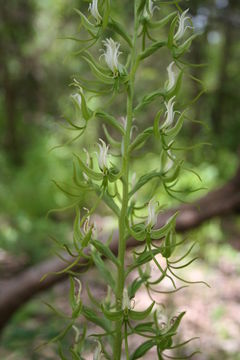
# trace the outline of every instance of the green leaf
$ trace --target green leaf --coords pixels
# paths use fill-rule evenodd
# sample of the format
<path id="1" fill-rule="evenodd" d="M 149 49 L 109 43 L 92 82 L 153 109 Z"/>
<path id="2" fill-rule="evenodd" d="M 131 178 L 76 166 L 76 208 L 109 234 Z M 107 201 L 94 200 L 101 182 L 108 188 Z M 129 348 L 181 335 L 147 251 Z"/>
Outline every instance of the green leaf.
<path id="1" fill-rule="evenodd" d="M 89 321 L 99 326 L 105 330 L 105 331 L 109 332 L 111 331 L 111 327 L 108 321 L 100 316 L 100 314 L 98 314 L 92 309 L 88 307 L 84 306 L 83 305 L 82 311 L 82 315 Z"/>
<path id="2" fill-rule="evenodd" d="M 154 346 L 156 345 L 155 340 L 149 340 L 140 345 L 130 357 L 130 360 L 133 360 L 138 359 L 142 357 Z"/>
<path id="3" fill-rule="evenodd" d="M 106 318 L 112 321 L 118 321 L 122 319 L 123 319 L 124 311 L 122 310 L 114 311 L 110 311 L 104 308 L 103 304 L 102 307 L 101 305 L 102 311 Z"/>
<path id="4" fill-rule="evenodd" d="M 141 15 L 140 14 L 143 10 L 145 6 L 146 2 L 146 0 L 137 0 L 138 4 L 137 5 L 137 16 Z"/>
<path id="5" fill-rule="evenodd" d="M 107 140 L 108 144 L 110 144 L 110 146 L 114 148 L 121 149 L 121 142 L 117 141 L 114 139 L 112 137 L 109 133 L 105 125 L 103 125 L 103 129 Z"/>
<path id="6" fill-rule="evenodd" d="M 68 315 L 67 317 L 62 311 L 57 309 L 52 305 L 48 303 L 43 301 L 43 303 L 47 306 L 59 317 L 66 319 L 70 319 Z"/>
<path id="7" fill-rule="evenodd" d="M 114 78 L 106 74 L 108 73 L 106 69 L 102 67 L 100 67 L 100 65 L 96 63 L 92 56 L 87 52 L 85 51 L 83 51 L 80 55 L 89 65 L 94 75 L 100 80 L 106 84 L 109 84 L 113 85 L 114 83 Z"/>
<path id="8" fill-rule="evenodd" d="M 175 11 L 171 13 L 162 19 L 158 21 L 153 22 L 149 22 L 148 25 L 149 28 L 154 28 L 152 29 L 160 28 L 164 26 L 175 16 L 176 16 L 177 12 Z"/>
<path id="9" fill-rule="evenodd" d="M 151 251 L 144 250 L 141 254 L 141 255 L 137 257 L 131 266 L 128 268 L 127 273 L 129 274 L 133 269 L 137 268 L 141 265 L 143 265 L 147 263 L 153 259 L 155 255 L 160 254 L 162 250 L 160 246 L 159 248 L 151 250 Z"/>
<path id="10" fill-rule="evenodd" d="M 136 320 L 143 320 L 148 316 L 149 316 L 152 310 L 155 303 L 156 302 L 152 302 L 152 303 L 147 309 L 143 311 L 139 311 L 129 310 L 128 313 L 130 319 L 138 321 Z"/>
<path id="11" fill-rule="evenodd" d="M 168 38 L 168 42 L 167 44 L 168 48 L 172 49 L 173 47 L 174 38 L 176 25 L 178 20 L 178 16 L 176 16 L 172 21 L 170 27 Z"/>
<path id="12" fill-rule="evenodd" d="M 74 9 L 77 14 L 81 17 L 81 21 L 84 28 L 94 37 L 96 37 L 98 32 L 98 30 L 86 17 L 81 11 L 75 8 L 76 9 Z"/>
<path id="13" fill-rule="evenodd" d="M 97 268 L 104 279 L 107 283 L 112 289 L 115 292 L 116 281 L 114 279 L 111 272 L 110 271 L 100 256 L 97 252 L 93 250 L 91 253 L 93 260 Z"/>
<path id="14" fill-rule="evenodd" d="M 141 99 L 139 104 L 138 104 L 134 110 L 134 112 L 136 112 L 140 110 L 145 106 L 151 103 L 155 100 L 161 96 L 164 97 L 166 96 L 166 90 L 162 89 L 159 89 L 152 92 L 147 95 L 146 95 Z"/>
<path id="15" fill-rule="evenodd" d="M 174 229 L 171 229 L 166 236 L 163 247 L 162 248 L 162 256 L 166 258 L 169 258 L 172 254 L 175 248 L 176 244 L 176 235 Z"/>
<path id="16" fill-rule="evenodd" d="M 109 170 L 107 176 L 109 181 L 111 182 L 115 182 L 120 179 L 122 175 L 122 171 L 121 170 L 120 172 L 116 166 L 112 166 Z"/>
<path id="17" fill-rule="evenodd" d="M 134 331 L 136 331 L 137 333 L 141 332 L 139 333 L 146 332 L 151 333 L 155 333 L 155 330 L 153 328 L 154 322 L 148 322 L 139 324 L 135 327 L 134 326 Z"/>
<path id="18" fill-rule="evenodd" d="M 172 341 L 173 343 L 171 336 L 172 338 L 172 334 L 168 335 L 170 336 L 164 336 L 158 343 L 158 348 L 162 353 L 165 350 L 170 348 L 172 344 Z"/>
<path id="19" fill-rule="evenodd" d="M 183 55 L 190 47 L 192 42 L 199 34 L 197 34 L 195 33 L 181 45 L 173 48 L 173 55 L 176 59 Z"/>
<path id="20" fill-rule="evenodd" d="M 132 237 L 137 240 L 140 241 L 144 241 L 146 237 L 146 233 L 144 224 L 139 224 L 135 225 L 131 227 L 129 227 L 129 231 Z"/>
<path id="21" fill-rule="evenodd" d="M 171 175 L 166 176 L 165 175 L 163 179 L 164 183 L 171 183 L 173 182 L 178 178 L 182 167 L 183 161 L 181 161 L 176 167 L 173 172 L 171 170 Z"/>
<path id="22" fill-rule="evenodd" d="M 185 117 L 184 117 L 186 110 L 180 115 L 180 116 L 177 122 L 174 127 L 168 130 L 165 130 L 165 135 L 170 138 L 175 138 L 181 130 L 181 128 L 182 128 Z"/>
<path id="23" fill-rule="evenodd" d="M 161 116 L 163 112 L 162 108 L 156 115 L 154 119 L 153 132 L 155 137 L 158 138 L 160 137 L 159 128 L 159 123 Z"/>
<path id="24" fill-rule="evenodd" d="M 166 42 L 164 41 L 159 41 L 157 42 L 156 42 L 141 53 L 139 54 L 138 58 L 139 60 L 143 60 L 152 55 L 153 54 L 162 47 L 166 45 Z"/>
<path id="25" fill-rule="evenodd" d="M 91 190 L 91 186 L 87 183 L 83 181 L 79 180 L 76 167 L 76 165 L 73 161 L 73 181 L 75 185 L 81 189 L 87 190 Z"/>
<path id="26" fill-rule="evenodd" d="M 97 110 L 95 113 L 95 116 L 103 119 L 110 125 L 117 129 L 123 136 L 125 132 L 125 131 L 123 127 L 120 123 L 120 122 L 116 120 L 113 116 L 108 114 L 105 112 L 101 110 Z"/>
<path id="27" fill-rule="evenodd" d="M 128 44 L 132 49 L 132 41 L 130 37 L 121 24 L 115 20 L 111 18 L 108 25 L 110 29 L 111 29 L 122 37 Z"/>
<path id="28" fill-rule="evenodd" d="M 141 285 L 147 280 L 142 278 L 141 278 L 137 278 L 129 285 L 128 290 L 128 294 L 130 299 L 134 297 L 135 297 L 136 292 L 140 289 Z"/>
<path id="29" fill-rule="evenodd" d="M 130 154 L 133 150 L 141 148 L 149 137 L 153 134 L 153 127 L 146 128 L 143 132 L 138 135 L 132 143 L 129 148 L 129 152 Z"/>
<path id="30" fill-rule="evenodd" d="M 99 173 L 93 170 L 84 164 L 83 162 L 78 155 L 74 154 L 74 155 L 77 159 L 78 160 L 78 164 L 81 170 L 90 178 L 97 181 L 101 181 L 103 178 L 103 174 L 101 173 Z"/>
<path id="31" fill-rule="evenodd" d="M 82 91 L 80 91 L 79 94 L 80 95 L 82 100 L 81 103 L 81 111 L 84 119 L 87 121 L 92 117 L 93 113 L 88 107 L 86 101 L 85 97 Z"/>
<path id="32" fill-rule="evenodd" d="M 158 240 L 165 236 L 171 229 L 175 227 L 176 219 L 179 213 L 180 212 L 176 212 L 173 216 L 170 217 L 164 226 L 159 229 L 153 230 L 151 230 L 151 235 L 150 233 L 151 239 Z"/>
<path id="33" fill-rule="evenodd" d="M 61 347 L 61 345 L 59 342 L 58 351 L 58 355 L 59 355 L 61 360 L 67 360 L 67 359 L 63 353 L 63 351 Z"/>
<path id="34" fill-rule="evenodd" d="M 96 249 L 99 253 L 100 253 L 105 257 L 110 260 L 117 266 L 119 266 L 119 262 L 115 255 L 113 253 L 110 249 L 110 248 L 106 246 L 106 245 L 101 242 L 97 240 L 92 240 L 91 243 Z"/>
<path id="35" fill-rule="evenodd" d="M 186 312 L 185 311 L 181 313 L 180 314 L 180 315 L 176 317 L 176 319 L 173 324 L 168 331 L 167 334 L 170 333 L 175 333 L 177 330 L 179 326 L 182 319 Z"/>
<path id="36" fill-rule="evenodd" d="M 72 310 L 76 307 L 75 289 L 75 284 L 74 280 L 72 276 L 70 276 L 70 290 L 69 295 L 70 303 Z"/>
<path id="37" fill-rule="evenodd" d="M 130 197 L 133 195 L 141 188 L 147 183 L 154 178 L 158 177 L 160 178 L 162 177 L 162 173 L 157 171 L 153 171 L 151 172 L 140 177 L 140 178 L 137 183 L 134 187 L 129 194 L 129 198 Z"/>
<path id="38" fill-rule="evenodd" d="M 110 4 L 110 0 L 105 0 L 105 6 L 104 13 L 102 21 L 102 27 L 104 30 L 107 26 L 109 21 L 109 17 L 111 8 Z"/>
<path id="39" fill-rule="evenodd" d="M 75 197 L 79 198 L 80 196 L 79 192 L 78 194 L 73 193 L 68 190 L 69 189 L 69 185 L 65 184 L 62 184 L 68 188 L 66 189 L 58 182 L 54 180 L 51 181 L 56 185 L 56 187 L 60 190 L 67 196 Z"/>
<path id="40" fill-rule="evenodd" d="M 75 216 L 73 231 L 74 229 L 73 235 L 74 239 L 74 243 L 81 245 L 83 238 L 83 236 L 80 229 L 80 211 L 78 206 L 76 206 L 76 218 Z"/>
<path id="41" fill-rule="evenodd" d="M 82 312 L 82 309 L 83 305 L 81 300 L 78 305 L 77 303 L 77 305 L 73 312 L 72 313 L 72 319 L 74 319 L 78 318 L 80 313 Z"/>

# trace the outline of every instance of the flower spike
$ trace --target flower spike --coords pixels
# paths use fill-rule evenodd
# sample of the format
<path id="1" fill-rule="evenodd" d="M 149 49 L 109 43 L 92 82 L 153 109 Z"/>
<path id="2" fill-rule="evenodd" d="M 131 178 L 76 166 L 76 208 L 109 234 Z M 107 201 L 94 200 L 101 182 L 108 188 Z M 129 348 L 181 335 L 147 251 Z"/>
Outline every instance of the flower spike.
<path id="1" fill-rule="evenodd" d="M 92 3 L 89 4 L 89 11 L 90 11 L 92 16 L 93 16 L 97 23 L 97 24 L 101 23 L 102 18 L 98 10 L 98 0 L 93 0 Z"/>

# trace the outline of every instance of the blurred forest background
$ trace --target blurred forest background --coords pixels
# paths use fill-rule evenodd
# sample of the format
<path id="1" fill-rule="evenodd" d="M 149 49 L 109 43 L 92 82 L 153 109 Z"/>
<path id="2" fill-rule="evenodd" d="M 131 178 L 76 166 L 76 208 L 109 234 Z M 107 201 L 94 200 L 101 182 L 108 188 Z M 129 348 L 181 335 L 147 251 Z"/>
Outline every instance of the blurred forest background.
<path id="1" fill-rule="evenodd" d="M 52 238 L 56 238 L 62 243 L 70 241 L 74 214 L 72 209 L 48 214 L 48 210 L 70 206 L 72 200 L 64 195 L 53 183 L 52 179 L 70 183 L 72 178 L 72 153 L 95 143 L 104 134 L 100 123 L 90 125 L 86 136 L 71 144 L 71 140 L 76 134 L 65 129 L 64 118 L 74 119 L 74 111 L 70 97 L 72 90 L 68 85 L 74 77 L 89 70 L 77 57 L 79 43 L 65 38 L 79 36 L 79 17 L 73 8 L 86 8 L 87 4 L 80 0 L 0 0 L 0 286 L 0 319 L 7 313 L 6 302 L 11 306 L 18 296 L 14 291 L 22 284 L 20 275 L 30 270 L 38 269 L 52 259 L 57 248 Z M 200 258 L 189 272 L 211 284 L 211 290 L 195 284 L 180 295 L 175 295 L 167 302 L 174 308 L 189 306 L 182 335 L 201 336 L 199 346 L 203 352 L 198 359 L 240 359 L 239 335 L 240 331 L 240 221 L 238 213 L 240 209 L 240 174 L 239 170 L 240 114 L 240 2 L 235 0 L 194 0 L 181 2 L 182 9 L 189 8 L 195 28 L 201 35 L 193 43 L 192 48 L 185 58 L 189 63 L 206 64 L 201 67 L 192 67 L 191 74 L 201 80 L 203 85 L 186 76 L 182 92 L 182 101 L 192 99 L 204 88 L 206 90 L 192 107 L 191 117 L 195 122 L 187 121 L 178 141 L 180 147 L 185 146 L 191 149 L 182 154 L 188 167 L 198 172 L 203 180 L 203 184 L 190 172 L 183 173 L 181 183 L 185 201 L 193 202 L 220 188 L 216 201 L 217 207 L 198 228 L 192 227 L 187 235 L 190 239 L 199 240 L 195 252 Z M 1 324 L 0 358 L 5 360 L 36 359 L 59 359 L 54 346 L 45 347 L 36 352 L 35 347 L 57 335 L 64 325 L 62 320 L 44 305 L 42 301 L 50 302 L 63 309 L 67 306 L 68 283 L 63 281 L 32 298 L 35 290 L 25 291 L 27 303 L 24 298 L 20 305 L 15 307 Z M 142 84 L 138 91 L 140 96 L 152 83 L 154 89 L 167 80 L 166 67 L 169 63 L 168 55 L 163 52 L 152 63 L 148 61 L 141 75 Z M 147 165 L 152 166 L 159 161 L 158 147 L 149 143 L 152 154 L 147 159 L 143 154 L 135 160 L 134 167 L 141 173 L 148 172 Z M 129 24 L 132 16 L 132 7 L 129 0 L 117 0 L 113 2 L 115 14 Z M 140 115 L 139 122 L 151 124 L 155 109 L 148 108 Z M 102 227 L 113 227 L 108 211 L 103 207 L 100 214 Z M 166 15 L 173 7 L 169 5 L 161 5 L 158 16 Z M 80 193 L 81 206 L 88 206 L 92 199 Z M 187 196 L 187 190 L 197 185 L 205 189 Z M 177 206 L 177 201 L 167 199 L 162 193 L 163 202 L 168 201 L 168 207 Z M 206 210 L 213 205 L 215 200 L 214 195 L 206 205 Z M 66 347 L 71 344 L 71 336 L 64 339 Z M 119 113 L 124 114 L 123 104 L 119 104 Z M 55 146 L 64 145 L 51 151 Z M 204 145 L 191 148 L 200 143 Z M 205 122 L 203 127 L 198 121 Z"/>

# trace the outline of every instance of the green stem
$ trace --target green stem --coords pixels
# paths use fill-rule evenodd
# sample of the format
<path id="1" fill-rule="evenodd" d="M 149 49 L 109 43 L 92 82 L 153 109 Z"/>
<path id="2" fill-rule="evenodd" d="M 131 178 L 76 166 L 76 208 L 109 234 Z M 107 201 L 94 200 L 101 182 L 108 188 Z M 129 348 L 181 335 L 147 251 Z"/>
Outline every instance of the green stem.
<path id="1" fill-rule="evenodd" d="M 129 353 L 128 344 L 128 340 L 127 325 L 127 321 L 125 321 L 124 333 L 125 341 L 125 348 L 126 360 L 129 360 Z"/>
<path id="2" fill-rule="evenodd" d="M 134 35 L 132 52 L 131 59 L 131 65 L 129 81 L 127 91 L 127 122 L 124 136 L 123 137 L 123 154 L 122 165 L 123 173 L 122 178 L 123 186 L 122 205 L 119 218 L 119 232 L 118 255 L 119 265 L 117 283 L 116 300 L 117 308 L 122 309 L 122 300 L 125 281 L 125 257 L 127 236 L 126 235 L 126 220 L 128 207 L 129 195 L 128 182 L 129 184 L 129 162 L 130 158 L 129 153 L 130 138 L 133 116 L 133 105 L 134 87 L 135 75 L 138 64 L 136 57 L 136 48 L 138 25 L 136 13 L 136 1 L 135 3 L 135 12 Z M 122 320 L 115 323 L 117 324 L 115 328 L 116 332 L 114 346 L 114 360 L 121 360 L 122 346 Z"/>

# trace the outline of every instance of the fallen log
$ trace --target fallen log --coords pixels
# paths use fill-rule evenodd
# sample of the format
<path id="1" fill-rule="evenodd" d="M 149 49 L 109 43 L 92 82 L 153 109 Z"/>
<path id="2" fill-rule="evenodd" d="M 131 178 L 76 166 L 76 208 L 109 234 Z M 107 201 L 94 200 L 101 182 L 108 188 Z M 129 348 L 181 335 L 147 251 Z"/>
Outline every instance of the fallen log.
<path id="1" fill-rule="evenodd" d="M 50 288 L 64 279 L 68 275 L 64 274 L 47 276 L 45 280 L 41 282 L 39 281 L 44 274 L 57 272 L 63 269 L 66 264 L 58 257 L 54 257 L 44 261 L 41 263 L 27 269 L 12 278 L 0 282 L 1 287 L 0 298 L 0 331 L 2 331 L 14 313 L 35 295 Z M 157 227 L 162 226 L 170 216 L 178 210 L 179 214 L 176 224 L 176 230 L 180 233 L 197 227 L 209 220 L 216 217 L 220 217 L 240 212 L 240 166 L 234 177 L 224 185 L 218 189 L 210 192 L 208 194 L 191 204 L 184 204 L 177 208 L 167 210 L 158 217 L 158 222 Z M 116 232 L 113 237 L 111 248 L 113 252 L 117 255 L 118 249 L 118 235 Z M 135 239 L 131 238 L 126 245 L 130 248 L 140 244 Z M 85 268 L 83 260 L 81 262 L 81 269 Z"/>

